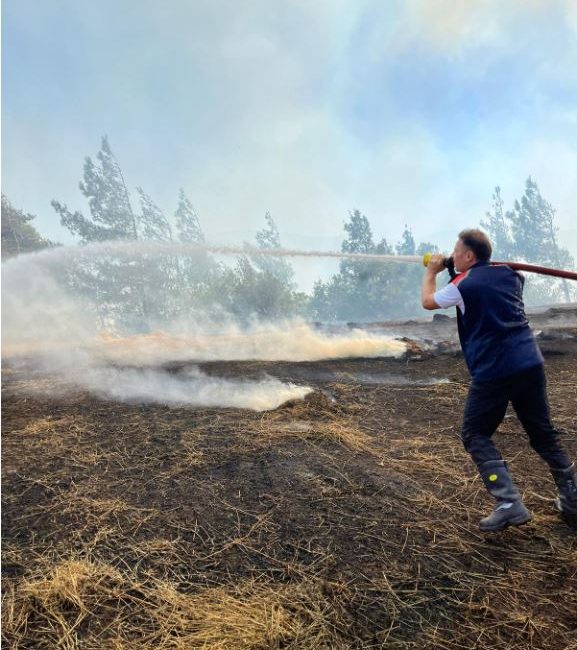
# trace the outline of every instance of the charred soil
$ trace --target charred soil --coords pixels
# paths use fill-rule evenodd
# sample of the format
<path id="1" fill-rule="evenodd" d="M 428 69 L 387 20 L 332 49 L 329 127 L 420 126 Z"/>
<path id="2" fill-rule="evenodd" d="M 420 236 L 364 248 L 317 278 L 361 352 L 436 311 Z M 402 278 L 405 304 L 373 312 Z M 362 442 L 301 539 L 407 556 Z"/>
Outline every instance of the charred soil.
<path id="1" fill-rule="evenodd" d="M 468 385 L 463 359 L 453 352 L 421 351 L 416 347 L 403 359 L 364 359 L 301 363 L 224 362 L 203 365 L 205 372 L 228 376 L 256 377 L 267 374 L 316 388 L 306 399 L 265 413 L 228 409 L 195 409 L 121 404 L 97 400 L 83 393 L 64 393 L 56 399 L 41 391 L 53 379 L 5 363 L 3 401 L 3 629 L 6 648 L 167 648 L 303 648 L 577 648 L 577 535 L 553 510 L 554 485 L 543 463 L 532 451 L 514 414 L 509 412 L 496 437 L 535 518 L 529 525 L 486 536 L 477 531 L 478 520 L 492 506 L 459 439 L 460 420 Z M 568 452 L 577 459 L 577 341 L 572 334 L 543 340 L 552 415 Z"/>

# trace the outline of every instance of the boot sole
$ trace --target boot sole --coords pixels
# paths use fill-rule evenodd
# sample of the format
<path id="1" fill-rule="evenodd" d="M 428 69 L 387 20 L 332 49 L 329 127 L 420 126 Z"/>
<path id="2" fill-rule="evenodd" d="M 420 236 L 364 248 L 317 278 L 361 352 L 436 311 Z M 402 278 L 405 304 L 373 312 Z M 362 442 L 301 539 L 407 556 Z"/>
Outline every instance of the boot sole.
<path id="1" fill-rule="evenodd" d="M 520 526 L 526 524 L 532 520 L 532 516 L 530 515 L 528 516 L 520 516 L 516 518 L 513 518 L 505 522 L 501 526 L 489 527 L 484 527 L 480 526 L 480 530 L 483 532 L 498 532 L 504 530 L 509 527 L 514 526 Z"/>

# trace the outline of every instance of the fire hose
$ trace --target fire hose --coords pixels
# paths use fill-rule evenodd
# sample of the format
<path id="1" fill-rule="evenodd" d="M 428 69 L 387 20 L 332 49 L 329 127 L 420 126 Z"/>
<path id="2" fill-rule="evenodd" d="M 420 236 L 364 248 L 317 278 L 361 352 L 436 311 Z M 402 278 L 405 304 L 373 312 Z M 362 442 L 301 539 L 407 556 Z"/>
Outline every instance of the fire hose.
<path id="1" fill-rule="evenodd" d="M 512 269 L 522 271 L 568 279 L 577 281 L 577 272 L 570 271 L 520 262 L 491 261 L 491 265 L 498 266 L 506 265 Z M 453 257 L 444 257 L 443 264 L 447 269 L 452 278 L 456 275 Z M 424 267 L 428 266 L 432 253 L 426 253 L 422 260 Z"/>

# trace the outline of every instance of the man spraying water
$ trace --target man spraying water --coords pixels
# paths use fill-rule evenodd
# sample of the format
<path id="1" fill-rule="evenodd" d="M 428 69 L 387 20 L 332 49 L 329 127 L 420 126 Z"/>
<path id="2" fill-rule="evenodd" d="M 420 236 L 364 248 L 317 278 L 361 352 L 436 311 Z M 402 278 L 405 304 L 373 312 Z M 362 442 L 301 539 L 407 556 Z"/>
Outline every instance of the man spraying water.
<path id="1" fill-rule="evenodd" d="M 451 258 L 456 272 L 448 286 L 436 291 L 436 275 L 445 269 L 446 261 L 441 255 L 431 255 L 422 282 L 422 306 L 429 310 L 456 307 L 460 342 L 472 380 L 465 406 L 461 435 L 463 443 L 476 465 L 486 488 L 497 503 L 491 514 L 480 521 L 481 531 L 496 531 L 526 523 L 532 518 L 511 478 L 507 465 L 491 438 L 506 414 L 507 405 L 511 402 L 533 448 L 549 466 L 559 492 L 557 507 L 564 517 L 571 520 L 577 519 L 577 471 L 559 442 L 558 435 L 550 420 L 542 355 L 526 318 L 522 296 L 524 280 L 521 275 L 506 265 L 490 263 L 492 248 L 490 240 L 482 231 L 470 229 L 460 232 Z"/>

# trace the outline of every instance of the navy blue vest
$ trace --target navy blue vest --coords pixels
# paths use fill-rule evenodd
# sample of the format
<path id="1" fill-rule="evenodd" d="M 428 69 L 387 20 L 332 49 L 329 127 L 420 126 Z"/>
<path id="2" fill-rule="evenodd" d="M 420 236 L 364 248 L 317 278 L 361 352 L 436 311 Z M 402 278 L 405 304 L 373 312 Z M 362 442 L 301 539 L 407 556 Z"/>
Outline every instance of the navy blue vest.
<path id="1" fill-rule="evenodd" d="M 543 363 L 543 358 L 526 318 L 522 296 L 524 281 L 523 276 L 504 265 L 492 265 L 487 262 L 477 262 L 474 266 L 454 278 L 451 282 L 458 287 L 466 307 L 464 316 L 457 307 L 458 329 L 460 342 L 467 365 L 473 379 L 483 381 L 505 377 Z"/>

